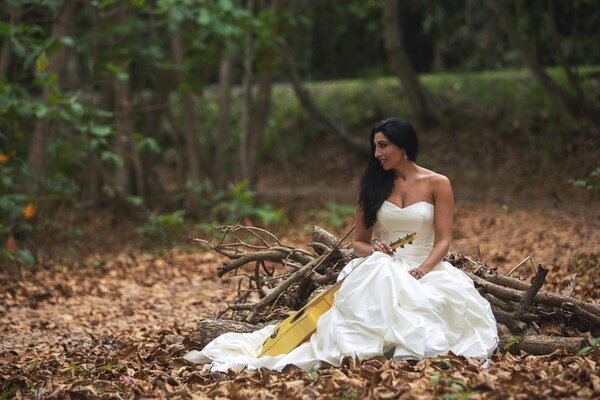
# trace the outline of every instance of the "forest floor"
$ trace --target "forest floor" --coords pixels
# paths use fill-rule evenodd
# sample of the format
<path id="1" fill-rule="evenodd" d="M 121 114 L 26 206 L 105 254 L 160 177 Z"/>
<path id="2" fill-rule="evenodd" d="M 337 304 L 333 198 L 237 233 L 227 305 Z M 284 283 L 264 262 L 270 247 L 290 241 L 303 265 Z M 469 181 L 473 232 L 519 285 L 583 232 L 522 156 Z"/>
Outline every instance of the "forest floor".
<path id="1" fill-rule="evenodd" d="M 219 373 L 204 372 L 200 365 L 191 365 L 181 358 L 190 348 L 188 338 L 200 318 L 213 316 L 235 297 L 236 277 L 217 278 L 216 271 L 224 259 L 198 246 L 186 245 L 150 252 L 128 243 L 133 236 L 127 224 L 117 225 L 119 233 L 115 233 L 115 221 L 100 215 L 86 222 L 84 242 L 75 257 L 46 257 L 40 252 L 41 263 L 34 272 L 25 269 L 21 280 L 0 276 L 0 398 L 225 398 L 240 399 L 303 398 L 380 399 L 403 398 L 600 398 L 600 347 L 582 357 L 558 351 L 546 357 L 507 353 L 498 349 L 485 369 L 477 360 L 451 355 L 409 363 L 378 358 L 361 362 L 347 358 L 341 368 L 324 367 L 306 373 L 290 365 L 283 372 L 258 371 Z M 476 256 L 504 273 L 528 255 L 550 269 L 544 289 L 559 291 L 566 287 L 573 272 L 579 273 L 573 296 L 590 301 L 600 299 L 600 208 L 597 201 L 583 195 L 575 199 L 548 194 L 517 196 L 496 187 L 494 192 L 483 192 L 479 186 L 460 183 L 454 187 L 457 199 L 453 251 Z M 286 208 L 296 228 L 285 228 L 280 239 L 295 246 L 305 247 L 310 235 L 303 227 L 310 223 L 322 224 L 339 234 L 352 223 L 351 218 L 334 228 L 318 220 L 318 211 L 329 201 L 352 204 L 357 178 L 332 180 L 312 178 L 309 185 L 298 176 L 299 184 L 286 193 L 285 176 L 266 176 L 261 183 L 261 197 Z M 561 326 L 545 327 L 547 334 L 560 334 Z M 532 272 L 523 267 L 518 273 L 526 276 Z M 347 172 L 355 177 L 356 169 Z M 266 189 L 280 187 L 281 191 Z"/>

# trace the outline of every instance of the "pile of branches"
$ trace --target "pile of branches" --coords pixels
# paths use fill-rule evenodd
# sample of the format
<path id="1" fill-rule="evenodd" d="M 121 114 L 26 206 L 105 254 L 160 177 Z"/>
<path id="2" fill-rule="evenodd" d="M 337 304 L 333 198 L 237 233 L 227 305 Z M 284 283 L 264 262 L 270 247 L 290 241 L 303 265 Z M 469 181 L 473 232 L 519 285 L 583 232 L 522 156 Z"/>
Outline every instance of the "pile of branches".
<path id="1" fill-rule="evenodd" d="M 197 238 L 192 239 L 207 245 L 212 250 L 229 258 L 231 262 L 221 265 L 217 271 L 219 278 L 229 274 L 239 277 L 236 299 L 213 319 L 204 319 L 198 322 L 197 330 L 191 338 L 200 349 L 220 334 L 231 331 L 240 332 L 251 332 L 268 324 L 275 324 L 303 306 L 314 296 L 326 290 L 335 282 L 340 271 L 354 256 L 350 245 L 343 245 L 351 230 L 340 239 L 318 226 L 313 227 L 310 251 L 285 244 L 268 230 L 250 226 L 235 225 L 218 227 L 222 234 L 221 240 L 215 243 Z M 518 268 L 526 264 L 525 260 L 504 276 L 475 258 L 451 252 L 446 258 L 449 263 L 465 272 L 473 281 L 478 291 L 489 301 L 497 321 L 501 347 L 512 352 L 524 351 L 530 354 L 548 354 L 560 348 L 575 353 L 587 343 L 586 331 L 595 336 L 600 335 L 600 304 L 585 302 L 571 297 L 576 275 L 572 276 L 569 288 L 559 294 L 541 290 L 548 271 L 543 265 L 534 266 L 535 274 L 531 283 L 509 276 Z M 553 326 L 554 335 L 542 335 L 543 326 Z"/>

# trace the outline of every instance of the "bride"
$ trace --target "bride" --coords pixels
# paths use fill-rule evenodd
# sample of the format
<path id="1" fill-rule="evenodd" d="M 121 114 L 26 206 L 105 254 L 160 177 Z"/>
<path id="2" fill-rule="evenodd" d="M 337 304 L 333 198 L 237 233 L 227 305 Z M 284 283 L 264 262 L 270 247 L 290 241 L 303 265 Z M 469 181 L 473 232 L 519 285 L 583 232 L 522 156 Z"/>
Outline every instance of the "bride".
<path id="1" fill-rule="evenodd" d="M 265 367 L 279 371 L 288 364 L 294 364 L 308 371 L 324 361 L 338 367 L 345 356 L 352 356 L 365 359 L 384 354 L 397 359 L 418 359 L 451 353 L 484 359 L 491 355 L 498 343 L 496 322 L 488 302 L 480 296 L 469 277 L 443 260 L 450 246 L 454 204 L 451 184 L 447 178 L 416 164 L 418 143 L 415 131 L 410 123 L 399 118 L 390 118 L 377 123 L 370 134 L 371 157 L 361 181 L 356 216 L 353 248 L 356 256 L 340 273 L 338 280 L 346 278 L 336 295 L 333 307 L 320 317 L 316 331 L 309 340 L 285 355 L 258 357 L 261 345 L 274 328 L 274 324 L 252 333 L 226 333 L 212 341 L 201 351 L 191 351 L 184 357 L 189 361 L 203 363 L 214 371 Z M 413 232 L 418 234 L 412 245 L 393 250 L 388 243 Z"/>

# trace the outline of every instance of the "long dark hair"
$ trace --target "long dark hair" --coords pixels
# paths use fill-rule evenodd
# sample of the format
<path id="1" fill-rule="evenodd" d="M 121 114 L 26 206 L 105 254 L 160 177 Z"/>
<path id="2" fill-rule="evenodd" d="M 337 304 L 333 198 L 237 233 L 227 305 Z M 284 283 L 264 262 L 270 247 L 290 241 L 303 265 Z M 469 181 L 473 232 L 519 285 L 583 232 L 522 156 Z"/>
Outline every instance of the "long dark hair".
<path id="1" fill-rule="evenodd" d="M 376 215 L 378 210 L 386 199 L 391 195 L 395 175 L 393 170 L 384 170 L 380 163 L 375 157 L 375 145 L 373 141 L 376 133 L 380 132 L 384 134 L 386 138 L 404 150 L 409 160 L 416 162 L 418 147 L 418 142 L 415 130 L 409 122 L 399 118 L 389 118 L 376 123 L 372 129 L 370 137 L 371 155 L 364 173 L 361 180 L 358 201 L 359 206 L 363 209 L 363 222 L 366 229 L 372 228 L 376 221 Z"/>

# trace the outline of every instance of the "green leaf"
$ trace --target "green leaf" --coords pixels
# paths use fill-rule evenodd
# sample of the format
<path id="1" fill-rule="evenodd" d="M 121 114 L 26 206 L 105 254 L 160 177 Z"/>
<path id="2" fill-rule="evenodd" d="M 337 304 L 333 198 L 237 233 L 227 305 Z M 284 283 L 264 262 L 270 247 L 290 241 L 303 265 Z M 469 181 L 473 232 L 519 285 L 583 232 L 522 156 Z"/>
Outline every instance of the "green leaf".
<path id="1" fill-rule="evenodd" d="M 76 116 L 81 117 L 84 113 L 84 107 L 79 103 L 72 103 L 71 105 L 71 109 Z"/>
<path id="2" fill-rule="evenodd" d="M 14 36 L 11 37 L 11 42 L 13 49 L 14 53 L 19 57 L 21 58 L 25 56 L 26 54 L 26 50 L 25 48 L 18 39 Z"/>
<path id="3" fill-rule="evenodd" d="M 110 136 L 112 132 L 111 127 L 106 125 L 96 125 L 92 124 L 90 127 L 90 132 L 96 136 L 105 137 Z"/>
<path id="4" fill-rule="evenodd" d="M 60 42 L 64 45 L 68 47 L 73 47 L 75 44 L 75 42 L 73 38 L 69 36 L 65 36 L 61 38 L 60 37 Z"/>
<path id="5" fill-rule="evenodd" d="M 125 81 L 129 79 L 129 75 L 113 63 L 106 63 L 106 68 L 111 72 L 115 74 L 118 80 Z"/>
<path id="6" fill-rule="evenodd" d="M 100 157 L 103 162 L 110 162 L 114 164 L 115 165 L 120 167 L 124 165 L 123 159 L 117 154 L 113 152 L 109 151 L 103 151 Z"/>
<path id="7" fill-rule="evenodd" d="M 141 197 L 137 196 L 128 196 L 126 199 L 128 203 L 136 207 L 141 207 L 144 205 L 144 201 Z"/>
<path id="8" fill-rule="evenodd" d="M 134 140 L 136 143 L 136 147 L 139 152 L 145 152 L 160 153 L 160 147 L 154 138 L 146 137 L 140 133 L 134 133 Z"/>
<path id="9" fill-rule="evenodd" d="M 29 250 L 25 249 L 19 249 L 21 250 L 17 250 L 17 258 L 18 262 L 28 265 L 32 265 L 36 262 L 33 256 Z"/>
<path id="10" fill-rule="evenodd" d="M 124 368 L 124 365 L 118 364 L 107 364 L 105 365 L 104 365 L 97 367 L 97 370 L 105 370 L 109 371 L 116 370 L 120 370 Z"/>
<path id="11" fill-rule="evenodd" d="M 48 112 L 48 108 L 44 105 L 40 103 L 37 106 L 35 113 L 37 118 L 40 119 L 44 118 L 47 114 Z"/>
<path id="12" fill-rule="evenodd" d="M 11 35 L 11 30 L 12 32 L 11 26 L 10 24 L 3 21 L 0 21 L 0 36 L 4 36 L 7 37 Z"/>
<path id="13" fill-rule="evenodd" d="M 200 9 L 198 14 L 197 21 L 200 26 L 206 26 L 210 24 L 211 22 L 211 16 L 209 12 L 205 9 Z"/>

